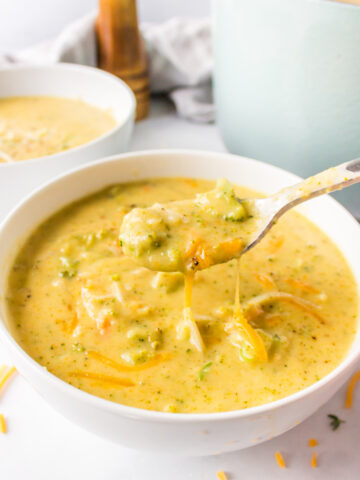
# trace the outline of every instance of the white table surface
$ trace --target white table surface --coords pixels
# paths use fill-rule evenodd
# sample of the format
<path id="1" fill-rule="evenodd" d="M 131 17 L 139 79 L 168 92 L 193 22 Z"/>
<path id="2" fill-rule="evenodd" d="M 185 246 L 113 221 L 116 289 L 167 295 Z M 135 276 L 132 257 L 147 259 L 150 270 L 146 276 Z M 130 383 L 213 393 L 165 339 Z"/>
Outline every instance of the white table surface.
<path id="1" fill-rule="evenodd" d="M 77 427 L 54 411 L 24 379 L 17 375 L 0 398 L 0 412 L 6 415 L 9 429 L 7 435 L 0 435 L 0 480 L 61 480 L 65 479 L 108 480 L 215 480 L 217 470 L 224 470 L 228 475 L 229 480 L 277 480 L 283 478 L 295 480 L 313 479 L 330 480 L 354 480 L 360 478 L 360 387 L 356 393 L 354 407 L 350 410 L 344 410 L 344 388 L 320 410 L 305 422 L 282 436 L 247 450 L 205 458 L 184 458 L 162 457 L 132 451 L 106 441 Z M 156 100 L 150 119 L 137 124 L 131 147 L 132 150 L 175 147 L 205 149 L 216 151 L 225 151 L 216 127 L 212 125 L 200 125 L 189 123 L 176 117 L 170 105 L 165 101 Z M 330 412 L 347 421 L 334 433 L 330 428 L 327 416 Z M 285 470 L 280 470 L 273 456 L 276 450 L 282 451 L 288 466 Z M 310 467 L 310 459 L 313 451 L 317 451 L 319 467 L 315 470 Z M 320 443 L 316 449 L 308 448 L 307 441 L 314 436 Z M 0 364 L 7 361 L 6 351 L 0 349 Z"/>

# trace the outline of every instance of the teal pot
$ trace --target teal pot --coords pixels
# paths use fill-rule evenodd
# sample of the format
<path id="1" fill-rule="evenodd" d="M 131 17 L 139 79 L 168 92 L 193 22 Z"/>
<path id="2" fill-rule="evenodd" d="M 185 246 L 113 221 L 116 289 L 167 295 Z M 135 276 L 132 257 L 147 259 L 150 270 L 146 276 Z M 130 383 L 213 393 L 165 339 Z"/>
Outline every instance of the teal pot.
<path id="1" fill-rule="evenodd" d="M 215 57 L 215 97 L 218 122 L 223 139 L 228 149 L 232 152 L 274 164 L 304 177 L 331 166 L 360 156 L 360 6 L 328 0 L 213 0 L 214 51 Z M 338 197 L 355 216 L 360 219 L 360 185 L 338 193 Z"/>

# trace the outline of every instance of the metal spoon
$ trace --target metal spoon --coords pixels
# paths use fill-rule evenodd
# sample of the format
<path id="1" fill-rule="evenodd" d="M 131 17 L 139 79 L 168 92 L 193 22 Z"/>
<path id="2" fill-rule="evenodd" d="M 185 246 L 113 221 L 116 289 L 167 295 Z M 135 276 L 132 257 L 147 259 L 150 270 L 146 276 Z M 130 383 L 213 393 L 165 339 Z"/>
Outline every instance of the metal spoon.
<path id="1" fill-rule="evenodd" d="M 258 218 L 257 228 L 242 251 L 244 253 L 255 246 L 267 233 L 280 217 L 287 211 L 297 205 L 320 195 L 328 193 L 342 189 L 360 181 L 360 157 L 353 160 L 328 169 L 309 178 L 300 183 L 285 188 L 275 194 L 265 198 L 245 199 L 239 199 L 254 218 Z"/>
<path id="2" fill-rule="evenodd" d="M 147 208 L 135 208 L 124 217 L 120 232 L 120 239 L 125 253 L 147 268 L 157 271 L 169 271 L 194 272 L 219 263 L 223 263 L 240 256 L 258 243 L 285 212 L 296 205 L 319 195 L 340 189 L 360 181 L 360 158 L 329 169 L 266 198 L 234 198 L 234 192 L 231 185 L 218 185 L 215 189 L 188 200 L 157 204 Z M 240 204 L 244 204 L 244 218 L 233 222 L 231 214 L 241 216 Z M 189 230 L 194 240 L 189 240 Z M 230 213 L 226 211 L 230 204 Z"/>

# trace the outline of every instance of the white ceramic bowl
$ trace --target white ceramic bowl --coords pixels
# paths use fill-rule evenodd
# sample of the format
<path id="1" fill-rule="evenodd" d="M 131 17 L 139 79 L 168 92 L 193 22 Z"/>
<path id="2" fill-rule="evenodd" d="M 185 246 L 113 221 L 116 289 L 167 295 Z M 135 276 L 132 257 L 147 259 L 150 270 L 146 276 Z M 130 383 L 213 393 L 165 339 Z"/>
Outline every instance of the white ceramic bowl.
<path id="1" fill-rule="evenodd" d="M 0 97 L 42 95 L 65 97 L 80 99 L 94 106 L 111 110 L 118 124 L 108 132 L 94 140 L 81 146 L 52 155 L 10 164 L 0 163 L 0 220 L 8 213 L 15 203 L 36 187 L 46 180 L 58 174 L 76 166 L 102 157 L 126 151 L 133 127 L 135 107 L 135 98 L 130 88 L 122 81 L 109 73 L 90 67 L 71 64 L 57 64 L 46 66 L 17 66 L 0 70 Z"/>
<path id="2" fill-rule="evenodd" d="M 329 399 L 348 377 L 355 363 L 360 357 L 360 332 L 343 362 L 331 373 L 315 384 L 286 398 L 267 404 L 245 410 L 207 414 L 176 414 L 148 411 L 120 405 L 88 394 L 69 385 L 48 372 L 22 350 L 9 333 L 4 305 L 0 301 L 0 336 L 18 369 L 51 405 L 67 417 L 90 431 L 131 448 L 181 455 L 207 455 L 244 448 L 269 439 L 286 431 L 305 419 Z M 142 178 L 168 176 L 186 176 L 215 179 L 224 175 L 232 181 L 266 193 L 270 193 L 296 181 L 298 177 L 270 165 L 236 156 L 195 151 L 162 151 L 133 153 L 110 158 L 84 166 L 65 174 L 36 191 L 19 205 L 0 226 L 0 298 L 4 298 L 9 269 L 20 246 L 29 233 L 47 217 L 71 202 L 115 182 L 125 182 Z M 323 196 L 304 205 L 298 209 L 318 225 L 339 247 L 350 264 L 360 286 L 360 227 L 349 213 L 331 198 Z"/>

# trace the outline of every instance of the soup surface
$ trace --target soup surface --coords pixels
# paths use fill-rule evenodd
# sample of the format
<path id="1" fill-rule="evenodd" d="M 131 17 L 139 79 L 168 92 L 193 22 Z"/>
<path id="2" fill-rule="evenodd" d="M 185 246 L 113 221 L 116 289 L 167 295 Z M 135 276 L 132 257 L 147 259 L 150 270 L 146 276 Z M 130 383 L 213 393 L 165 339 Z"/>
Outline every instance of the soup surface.
<path id="1" fill-rule="evenodd" d="M 135 207 L 145 207 L 155 203 L 194 198 L 195 194 L 214 189 L 214 182 L 180 178 L 167 178 L 113 186 L 69 206 L 41 225 L 25 243 L 12 268 L 6 299 L 14 337 L 30 356 L 58 377 L 85 391 L 122 404 L 148 409 L 172 412 L 210 412 L 240 409 L 273 401 L 295 392 L 317 381 L 336 367 L 344 357 L 354 337 L 358 307 L 355 281 L 347 264 L 335 245 L 309 221 L 296 212 L 288 212 L 260 243 L 241 258 L 239 297 L 244 315 L 262 339 L 267 351 L 267 361 L 259 361 L 250 355 L 244 344 L 227 329 L 233 320 L 235 287 L 237 275 L 236 260 L 197 272 L 194 278 L 192 312 L 204 344 L 202 352 L 191 343 L 191 335 L 179 327 L 183 322 L 184 280 L 182 273 L 152 271 L 137 264 L 134 259 L 125 256 L 119 240 L 119 230 L 124 216 Z M 236 186 L 237 196 L 254 196 L 253 192 Z"/>
<path id="2" fill-rule="evenodd" d="M 116 121 L 110 113 L 85 103 L 81 100 L 42 96 L 30 96 L 28 97 L 16 97 L 0 98 L 0 162 L 11 162 L 31 159 L 53 154 L 85 144 L 104 134 L 116 125 Z"/>

